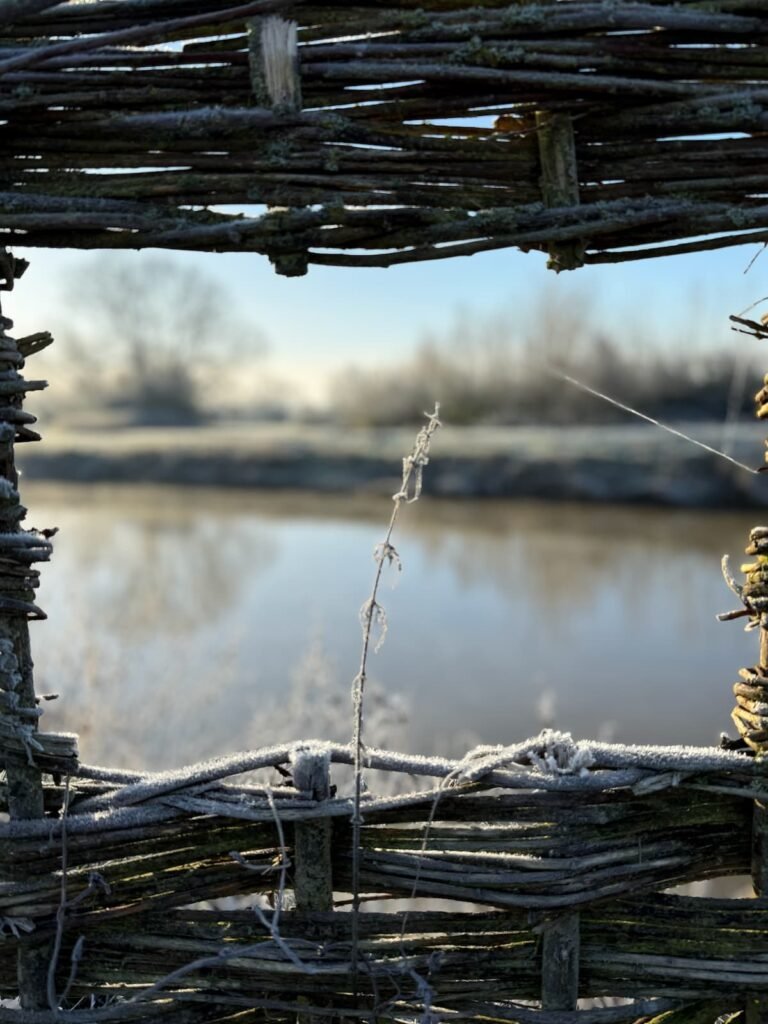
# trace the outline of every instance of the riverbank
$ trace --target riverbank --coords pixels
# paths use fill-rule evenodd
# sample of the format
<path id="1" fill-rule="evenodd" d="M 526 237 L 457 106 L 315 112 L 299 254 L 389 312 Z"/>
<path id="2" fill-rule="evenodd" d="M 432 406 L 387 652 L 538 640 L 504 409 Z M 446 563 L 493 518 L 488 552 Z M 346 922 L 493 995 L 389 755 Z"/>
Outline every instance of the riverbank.
<path id="1" fill-rule="evenodd" d="M 19 462 L 28 480 L 82 483 L 141 483 L 269 489 L 303 489 L 323 493 L 392 493 L 397 487 L 402 457 L 412 446 L 413 429 L 356 430 L 288 423 L 227 425 L 185 429 L 49 429 L 42 444 L 20 446 Z M 425 477 L 425 492 L 452 498 L 519 498 L 659 504 L 686 507 L 743 507 L 768 505 L 768 478 L 748 472 L 647 424 L 604 427 L 536 428 L 443 428 L 434 442 L 432 459 Z M 765 428 L 749 422 L 739 425 L 732 438 L 731 455 L 750 466 L 762 466 Z M 724 440 L 722 424 L 695 424 L 681 427 L 705 443 L 719 448 Z"/>

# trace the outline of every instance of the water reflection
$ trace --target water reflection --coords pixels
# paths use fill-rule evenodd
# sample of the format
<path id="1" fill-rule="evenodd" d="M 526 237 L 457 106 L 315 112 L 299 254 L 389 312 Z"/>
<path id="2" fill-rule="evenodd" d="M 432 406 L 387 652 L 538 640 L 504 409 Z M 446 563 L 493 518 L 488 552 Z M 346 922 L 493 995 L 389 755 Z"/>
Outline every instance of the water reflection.
<path id="1" fill-rule="evenodd" d="M 24 491 L 35 524 L 60 526 L 54 561 L 44 572 L 40 599 L 50 619 L 33 630 L 40 689 L 59 689 L 63 698 L 48 715 L 49 727 L 78 729 L 86 759 L 114 763 L 167 765 L 281 737 L 290 725 L 344 736 L 347 693 L 359 658 L 358 610 L 371 585 L 373 548 L 389 512 L 387 500 L 185 490 L 64 488 L 35 485 Z M 474 737 L 491 742 L 516 740 L 540 728 L 543 717 L 580 735 L 613 734 L 624 741 L 711 742 L 729 725 L 730 689 L 739 667 L 754 661 L 756 642 L 735 624 L 717 625 L 714 614 L 733 605 L 719 575 L 719 556 L 729 550 L 738 562 L 754 515 L 529 503 L 425 501 L 406 510 L 397 545 L 406 567 L 395 591 L 383 589 L 391 633 L 372 667 L 383 694 L 401 693 L 409 709 L 409 726 L 384 702 L 379 719 L 402 728 L 402 746 L 451 752 Z M 307 691 L 307 664 L 324 685 Z M 317 645 L 328 653 L 317 664 Z"/>
<path id="2" fill-rule="evenodd" d="M 64 542 L 57 556 L 66 559 L 68 572 L 86 574 L 89 594 L 98 602 L 99 614 L 107 628 L 123 632 L 137 639 L 156 633 L 185 634 L 227 616 L 241 594 L 244 582 L 241 568 L 245 557 L 249 573 L 259 573 L 275 556 L 271 536 L 256 523 L 244 520 L 231 505 L 212 506 L 205 492 L 91 492 L 87 509 L 78 501 L 76 513 L 71 506 L 78 496 L 64 489 L 62 499 L 51 514 L 63 526 Z"/>

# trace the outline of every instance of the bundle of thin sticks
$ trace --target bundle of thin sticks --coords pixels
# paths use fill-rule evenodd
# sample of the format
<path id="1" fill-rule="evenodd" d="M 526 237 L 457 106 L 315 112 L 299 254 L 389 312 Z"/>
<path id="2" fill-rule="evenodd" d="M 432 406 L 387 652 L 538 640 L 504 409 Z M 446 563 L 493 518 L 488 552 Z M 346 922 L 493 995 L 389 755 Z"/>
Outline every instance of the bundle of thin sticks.
<path id="1" fill-rule="evenodd" d="M 443 258 L 510 246 L 548 251 L 555 270 L 768 239 L 768 12 L 755 0 L 668 3 L 591 0 L 507 4 L 484 0 L 470 6 L 453 0 L 313 4 L 286 0 L 105 0 L 100 2 L 7 0 L 0 14 L 0 178 L 0 225 L 12 243 L 55 247 L 237 250 L 267 253 L 280 273 L 302 274 L 310 264 L 374 266 Z"/>

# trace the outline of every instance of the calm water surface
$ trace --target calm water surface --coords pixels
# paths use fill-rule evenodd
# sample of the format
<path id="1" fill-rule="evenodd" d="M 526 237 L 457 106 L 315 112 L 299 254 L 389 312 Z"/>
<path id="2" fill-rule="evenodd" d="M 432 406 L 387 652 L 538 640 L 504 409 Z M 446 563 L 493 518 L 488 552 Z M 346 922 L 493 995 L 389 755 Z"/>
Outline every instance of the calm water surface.
<path id="1" fill-rule="evenodd" d="M 371 589 L 374 544 L 384 535 L 388 500 L 163 489 L 36 486 L 24 488 L 32 526 L 60 526 L 53 563 L 44 567 L 39 599 L 50 619 L 32 626 L 39 689 L 60 692 L 61 700 L 47 707 L 46 726 L 80 731 L 83 759 L 91 762 L 163 768 L 229 750 L 315 734 L 345 740 L 351 728 L 348 695 L 360 656 L 359 608 Z M 737 570 L 754 514 L 522 503 L 424 501 L 405 509 L 395 540 L 404 568 L 387 574 L 381 596 L 390 624 L 385 644 L 371 662 L 370 739 L 406 749 L 457 754 L 470 743 L 518 741 L 549 723 L 580 736 L 601 736 L 626 741 L 709 743 L 730 726 L 731 690 L 738 668 L 755 662 L 757 639 L 735 623 L 717 624 L 714 615 L 735 605 L 720 576 L 719 559 L 728 551 Z"/>

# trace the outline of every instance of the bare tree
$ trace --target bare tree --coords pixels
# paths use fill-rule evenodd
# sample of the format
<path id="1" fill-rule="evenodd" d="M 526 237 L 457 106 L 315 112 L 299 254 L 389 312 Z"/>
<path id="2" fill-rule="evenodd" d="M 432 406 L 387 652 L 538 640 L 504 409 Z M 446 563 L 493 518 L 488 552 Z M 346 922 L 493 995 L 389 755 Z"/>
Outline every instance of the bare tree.
<path id="1" fill-rule="evenodd" d="M 130 262 L 125 257 L 111 255 L 80 264 L 67 280 L 68 307 L 75 309 L 75 324 L 67 341 L 88 355 L 86 364 L 101 370 L 103 394 L 108 405 L 125 410 L 131 423 L 146 425 L 193 425 L 209 417 L 212 411 L 205 400 L 205 378 L 215 374 L 225 358 L 237 355 L 248 357 L 263 353 L 265 346 L 262 332 L 234 311 L 235 300 L 224 286 L 198 269 L 165 257 L 133 257 Z"/>
<path id="2" fill-rule="evenodd" d="M 722 421 L 728 406 L 734 362 L 733 351 L 710 344 L 692 352 L 689 346 L 659 342 L 641 316 L 628 323 L 626 316 L 603 323 L 587 296 L 562 290 L 544 290 L 522 309 L 512 308 L 495 313 L 475 309 L 456 314 L 453 324 L 424 337 L 418 347 L 398 361 L 389 359 L 376 366 L 348 367 L 331 381 L 332 407 L 340 422 L 361 426 L 417 423 L 437 395 L 447 422 L 453 425 L 542 423 L 547 424 L 626 422 L 626 413 L 561 379 L 557 374 L 568 373 L 589 385 L 651 415 L 669 419 Z M 732 417 L 748 409 L 748 403 L 735 397 Z"/>

